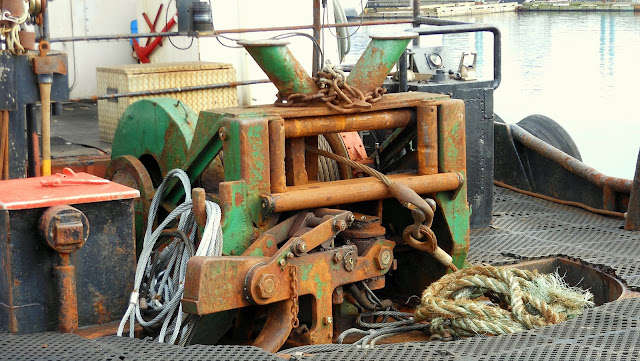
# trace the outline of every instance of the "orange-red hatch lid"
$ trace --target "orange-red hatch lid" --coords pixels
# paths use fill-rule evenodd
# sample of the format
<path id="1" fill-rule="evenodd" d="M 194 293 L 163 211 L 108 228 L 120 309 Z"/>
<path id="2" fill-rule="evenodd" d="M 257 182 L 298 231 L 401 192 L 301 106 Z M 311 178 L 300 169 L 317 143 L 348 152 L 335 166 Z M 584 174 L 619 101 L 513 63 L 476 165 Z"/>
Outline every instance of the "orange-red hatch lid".
<path id="1" fill-rule="evenodd" d="M 48 207 L 58 205 L 68 205 L 130 199 L 139 197 L 139 191 L 86 173 L 75 173 L 69 169 L 65 169 L 64 173 L 50 176 L 0 181 L 0 210 L 16 210 Z"/>

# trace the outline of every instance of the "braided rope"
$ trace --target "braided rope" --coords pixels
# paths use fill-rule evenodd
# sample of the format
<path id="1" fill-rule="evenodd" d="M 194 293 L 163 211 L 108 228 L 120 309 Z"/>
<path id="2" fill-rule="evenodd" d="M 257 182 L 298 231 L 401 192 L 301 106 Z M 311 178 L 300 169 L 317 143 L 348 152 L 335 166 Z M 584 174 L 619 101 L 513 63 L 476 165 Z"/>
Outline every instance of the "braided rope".
<path id="1" fill-rule="evenodd" d="M 594 306 L 593 295 L 589 292 L 567 286 L 558 274 L 543 275 L 537 272 L 510 268 L 501 268 L 487 265 L 472 267 L 446 275 L 425 290 L 421 299 L 421 304 L 414 312 L 415 321 L 430 320 L 431 332 L 441 333 L 448 329 L 455 336 L 471 336 L 479 334 L 494 335 L 503 334 L 560 323 L 571 317 L 582 313 L 584 308 Z M 488 300 L 483 301 L 480 297 L 488 294 L 493 299 L 498 299 L 502 308 Z"/>
<path id="2" fill-rule="evenodd" d="M 25 48 L 21 44 L 19 34 L 21 27 L 28 19 L 30 15 L 30 7 L 28 1 L 23 1 L 23 15 L 19 17 L 16 17 L 9 13 L 0 14 L 4 20 L 12 23 L 4 27 L 0 27 L 0 35 L 4 36 L 7 48 L 10 51 L 15 55 L 19 55 L 25 52 Z"/>

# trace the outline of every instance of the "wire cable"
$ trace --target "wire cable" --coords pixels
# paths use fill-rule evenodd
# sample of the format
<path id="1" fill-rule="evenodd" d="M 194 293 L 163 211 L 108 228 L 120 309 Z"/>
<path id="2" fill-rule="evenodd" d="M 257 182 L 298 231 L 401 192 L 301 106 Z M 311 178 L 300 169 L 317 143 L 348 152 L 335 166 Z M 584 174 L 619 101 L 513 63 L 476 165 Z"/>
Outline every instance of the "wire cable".
<path id="1" fill-rule="evenodd" d="M 194 37 L 191 37 L 191 39 L 190 44 L 186 47 L 182 48 L 175 45 L 171 39 L 170 35 L 169 38 L 168 36 L 169 41 L 173 47 L 179 50 L 186 50 L 190 49 L 193 44 L 194 40 Z M 168 24 L 168 15 L 170 6 L 173 1 L 174 0 L 170 0 L 167 5 L 165 13 L 165 28 Z"/>
<path id="2" fill-rule="evenodd" d="M 215 202 L 205 201 L 207 219 L 201 240 L 196 249 L 197 226 L 192 208 L 191 187 L 188 175 L 182 169 L 174 169 L 168 173 L 157 190 L 151 202 L 142 251 L 138 260 L 133 289 L 130 298 L 129 305 L 119 325 L 117 335 L 122 336 L 126 322 L 129 321 L 129 336 L 133 338 L 136 320 L 143 327 L 153 329 L 161 328 L 155 341 L 184 345 L 189 342 L 199 318 L 183 312 L 181 302 L 183 296 L 187 262 L 192 256 L 218 256 L 222 254 L 223 237 L 221 225 L 221 209 Z M 160 224 L 157 228 L 153 229 L 158 209 L 165 191 L 173 178 L 178 178 L 185 190 L 185 201 L 174 209 Z M 178 218 L 178 228 L 174 233 L 167 233 L 164 229 Z M 168 237 L 172 240 L 167 244 L 159 242 Z"/>

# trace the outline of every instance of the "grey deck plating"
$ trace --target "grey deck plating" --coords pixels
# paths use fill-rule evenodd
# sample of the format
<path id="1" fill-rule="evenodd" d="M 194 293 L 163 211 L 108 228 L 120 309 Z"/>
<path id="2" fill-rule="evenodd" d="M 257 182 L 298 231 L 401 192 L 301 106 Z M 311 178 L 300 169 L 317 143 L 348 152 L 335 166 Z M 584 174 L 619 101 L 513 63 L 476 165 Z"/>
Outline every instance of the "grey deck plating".
<path id="1" fill-rule="evenodd" d="M 578 317 L 559 325 L 499 337 L 479 337 L 449 342 L 409 343 L 377 346 L 373 349 L 360 349 L 347 345 L 317 345 L 283 352 L 305 352 L 306 356 L 295 353 L 290 359 L 303 360 L 448 360 L 630 360 L 640 358 L 640 297 L 615 301 L 593 309 Z M 640 234 L 621 230 L 622 221 L 599 216 L 574 208 L 554 204 L 497 188 L 494 192 L 494 225 L 490 228 L 473 231 L 469 259 L 473 263 L 509 264 L 528 259 L 557 256 L 567 256 L 604 269 L 625 281 L 631 290 L 640 291 Z M 23 336 L 0 334 L 0 359 L 17 360 L 265 360 L 283 360 L 256 348 L 243 346 L 209 346 L 197 345 L 184 348 L 146 341 L 108 337 L 93 341 L 73 335 L 46 333 Z"/>

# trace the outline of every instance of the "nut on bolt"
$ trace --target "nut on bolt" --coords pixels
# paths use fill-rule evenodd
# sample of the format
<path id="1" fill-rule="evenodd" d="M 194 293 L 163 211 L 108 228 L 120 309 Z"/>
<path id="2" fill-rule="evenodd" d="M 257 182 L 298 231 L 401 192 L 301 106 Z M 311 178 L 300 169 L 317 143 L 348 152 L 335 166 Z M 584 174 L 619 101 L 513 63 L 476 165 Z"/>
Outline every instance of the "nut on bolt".
<path id="1" fill-rule="evenodd" d="M 275 275 L 271 274 L 266 274 L 261 276 L 258 285 L 258 295 L 260 298 L 267 299 L 273 297 L 275 293 Z"/>
<path id="2" fill-rule="evenodd" d="M 376 263 L 379 269 L 385 269 L 389 267 L 392 263 L 393 257 L 391 249 L 390 249 L 386 247 L 381 249 L 381 250 L 376 258 Z"/>
<path id="3" fill-rule="evenodd" d="M 343 231 L 347 229 L 347 225 L 346 221 L 342 220 L 336 220 L 334 223 L 334 230 L 338 232 L 339 232 Z"/>
<path id="4" fill-rule="evenodd" d="M 307 251 L 307 245 L 305 241 L 303 239 L 299 238 L 295 241 L 293 245 L 293 250 L 296 255 L 300 255 L 306 253 Z"/>
<path id="5" fill-rule="evenodd" d="M 326 316 L 328 317 L 324 317 L 323 322 L 326 325 L 332 325 L 333 321 L 332 317 L 330 316 Z"/>
<path id="6" fill-rule="evenodd" d="M 221 129 L 220 127 L 218 134 L 220 139 L 224 141 L 227 137 L 227 129 L 223 127 Z"/>

